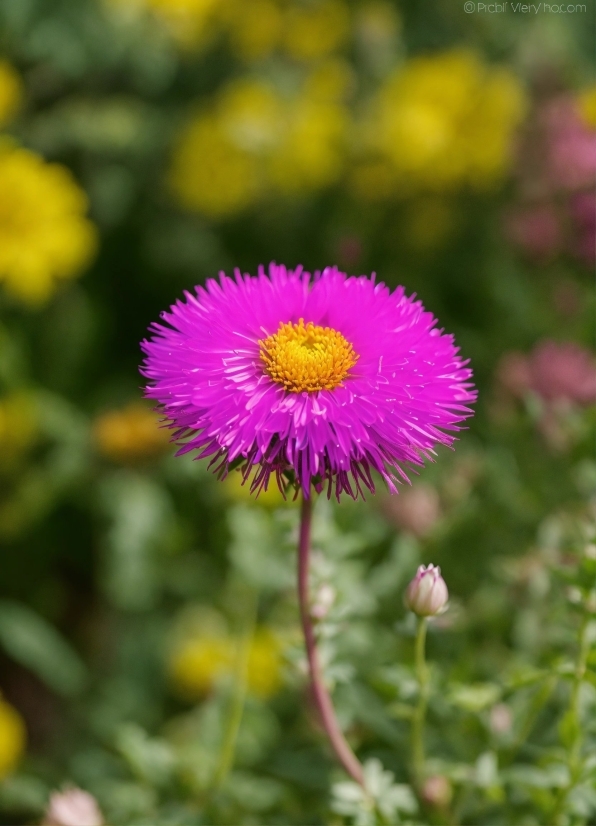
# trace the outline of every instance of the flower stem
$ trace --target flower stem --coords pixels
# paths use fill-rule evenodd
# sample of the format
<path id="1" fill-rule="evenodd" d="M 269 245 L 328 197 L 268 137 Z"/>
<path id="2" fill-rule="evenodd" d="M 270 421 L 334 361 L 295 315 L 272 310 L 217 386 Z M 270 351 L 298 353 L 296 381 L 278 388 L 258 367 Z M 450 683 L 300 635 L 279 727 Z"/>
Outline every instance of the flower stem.
<path id="1" fill-rule="evenodd" d="M 561 789 L 557 798 L 552 817 L 553 823 L 557 826 L 561 823 L 567 798 L 577 782 L 581 773 L 581 755 L 583 743 L 583 731 L 580 710 L 580 697 L 581 687 L 587 668 L 587 661 L 590 649 L 590 641 L 589 634 L 590 618 L 587 613 L 580 626 L 579 635 L 579 650 L 567 716 L 572 734 L 568 757 L 569 777 L 569 783 Z"/>
<path id="2" fill-rule="evenodd" d="M 427 626 L 427 621 L 426 617 L 419 617 L 415 648 L 415 671 L 418 684 L 418 702 L 413 717 L 412 734 L 413 773 L 416 784 L 421 787 L 424 777 L 425 754 L 424 749 L 424 727 L 428 698 L 428 681 L 429 673 L 425 658 L 425 645 Z"/>
<path id="3" fill-rule="evenodd" d="M 302 625 L 314 699 L 325 731 L 335 754 L 346 772 L 358 783 L 364 787 L 363 767 L 348 744 L 339 726 L 330 696 L 325 684 L 317 650 L 315 636 L 310 614 L 309 597 L 309 581 L 310 538 L 312 515 L 312 499 L 303 496 L 302 500 L 298 560 L 298 593 Z"/>
<path id="4" fill-rule="evenodd" d="M 228 719 L 218 765 L 215 773 L 213 785 L 215 790 L 221 789 L 233 765 L 238 734 L 242 719 L 246 699 L 249 655 L 254 632 L 256 612 L 256 599 L 251 595 L 248 613 L 242 634 L 238 640 L 233 679 L 234 679 Z"/>

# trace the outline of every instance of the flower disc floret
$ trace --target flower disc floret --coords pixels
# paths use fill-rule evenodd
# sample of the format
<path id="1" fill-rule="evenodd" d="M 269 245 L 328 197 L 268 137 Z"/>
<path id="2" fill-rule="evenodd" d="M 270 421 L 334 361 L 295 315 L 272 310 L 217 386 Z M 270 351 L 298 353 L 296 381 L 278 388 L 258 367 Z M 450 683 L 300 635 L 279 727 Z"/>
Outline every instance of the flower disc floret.
<path id="1" fill-rule="evenodd" d="M 437 320 L 400 286 L 393 291 L 373 277 L 350 277 L 333 267 L 313 274 L 272 264 L 268 273 L 261 267 L 256 278 L 236 270 L 234 279 L 222 273 L 218 282 L 210 279 L 161 316 L 164 323 L 151 325 L 152 337 L 141 344 L 146 357 L 141 371 L 148 380 L 146 395 L 158 402 L 183 453 L 198 450 L 197 458 L 209 457 L 222 477 L 232 467 L 242 466 L 245 481 L 252 476 L 251 491 L 266 490 L 272 474 L 282 490 L 290 478 L 309 497 L 312 489 L 359 497 L 364 487 L 374 493 L 373 471 L 381 475 L 393 493 L 399 479 L 410 482 L 403 466 L 420 466 L 433 457 L 436 444 L 452 445 L 460 423 L 473 413 L 467 405 L 476 399 L 467 362 L 462 360 L 451 336 L 436 328 Z"/>
<path id="2" fill-rule="evenodd" d="M 290 392 L 294 393 L 330 390 L 340 385 L 356 362 L 358 358 L 351 345 L 340 332 L 329 327 L 322 327 L 309 322 L 306 325 L 301 317 L 298 323 L 282 323 L 276 333 L 259 342 L 261 359 L 265 367 L 265 372 L 276 382 L 282 385 Z"/>

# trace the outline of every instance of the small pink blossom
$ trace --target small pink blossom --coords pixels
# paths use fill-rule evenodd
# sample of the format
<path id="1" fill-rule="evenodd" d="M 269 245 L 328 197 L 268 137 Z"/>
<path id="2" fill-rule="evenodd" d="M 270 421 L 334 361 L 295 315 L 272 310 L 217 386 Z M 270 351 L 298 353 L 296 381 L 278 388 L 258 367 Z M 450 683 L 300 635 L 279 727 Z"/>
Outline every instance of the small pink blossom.
<path id="1" fill-rule="evenodd" d="M 554 207 L 548 203 L 529 206 L 520 206 L 510 211 L 505 217 L 505 233 L 510 240 L 532 258 L 548 259 L 553 257 L 561 251 L 563 241 L 560 222 Z"/>
<path id="2" fill-rule="evenodd" d="M 387 498 L 384 503 L 384 510 L 388 519 L 398 527 L 420 538 L 429 534 L 441 516 L 440 500 L 437 491 L 432 486 L 424 484 L 418 484 L 409 489 L 402 490 L 397 497 Z"/>
<path id="3" fill-rule="evenodd" d="M 422 796 L 427 803 L 432 806 L 440 809 L 448 807 L 453 797 L 453 788 L 448 778 L 442 775 L 434 775 L 427 778 L 422 789 Z"/>
<path id="4" fill-rule="evenodd" d="M 554 184 L 568 190 L 574 190 L 593 185 L 596 172 L 596 131 L 590 129 L 581 117 L 576 103 L 571 97 L 562 96 L 548 102 L 543 111 L 542 119 L 546 129 L 548 142 L 547 161 L 549 175 Z"/>
<path id="5" fill-rule="evenodd" d="M 575 193 L 570 202 L 570 211 L 574 221 L 575 229 L 575 242 L 572 249 L 573 254 L 588 266 L 593 265 L 596 258 L 596 196 L 594 191 Z"/>
<path id="6" fill-rule="evenodd" d="M 544 341 L 537 345 L 530 356 L 531 387 L 539 396 L 548 401 L 562 399 L 582 405 L 588 405 L 596 400 L 596 366 L 593 355 L 586 349 L 577 344 L 570 342 L 560 344 L 553 341 Z"/>
<path id="7" fill-rule="evenodd" d="M 491 708 L 489 716 L 489 723 L 491 731 L 497 735 L 501 735 L 506 734 L 511 731 L 513 723 L 513 716 L 510 707 L 504 703 L 498 703 Z"/>
<path id="8" fill-rule="evenodd" d="M 418 569 L 416 575 L 407 587 L 405 598 L 406 607 L 414 613 L 421 617 L 433 616 L 441 612 L 446 606 L 448 599 L 448 590 L 439 568 L 430 563 L 428 567 L 421 565 Z"/>
<path id="9" fill-rule="evenodd" d="M 104 822 L 103 817 L 96 800 L 91 794 L 78 788 L 70 787 L 60 791 L 56 791 L 51 794 L 43 822 L 44 826 L 101 826 Z"/>
<path id="10" fill-rule="evenodd" d="M 565 401 L 582 405 L 588 405 L 596 401 L 596 364 L 592 353 L 578 344 L 571 342 L 559 343 L 549 340 L 538 343 L 528 356 L 513 351 L 504 355 L 497 370 L 497 375 L 500 382 L 513 395 L 520 397 L 530 389 L 546 402 Z"/>

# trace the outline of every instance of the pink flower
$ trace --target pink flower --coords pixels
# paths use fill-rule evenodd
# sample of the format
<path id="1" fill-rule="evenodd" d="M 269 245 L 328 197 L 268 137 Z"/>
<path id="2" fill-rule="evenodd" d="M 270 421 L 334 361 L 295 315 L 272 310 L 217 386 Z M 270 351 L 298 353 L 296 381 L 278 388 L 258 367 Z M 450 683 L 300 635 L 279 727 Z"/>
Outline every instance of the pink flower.
<path id="1" fill-rule="evenodd" d="M 440 500 L 437 491 L 429 485 L 421 483 L 413 487 L 402 491 L 398 497 L 387 498 L 383 504 L 384 510 L 388 519 L 404 530 L 418 537 L 423 537 L 430 533 L 441 516 Z"/>
<path id="2" fill-rule="evenodd" d="M 237 270 L 233 279 L 222 273 L 218 282 L 211 279 L 171 307 L 151 329 L 152 337 L 141 344 L 146 356 L 141 372 L 149 380 L 145 395 L 157 401 L 181 445 L 179 453 L 198 450 L 198 458 L 208 457 L 222 476 L 233 466 L 242 465 L 245 481 L 253 474 L 251 491 L 267 489 L 271 476 L 283 489 L 289 476 L 308 499 L 312 489 L 358 498 L 364 487 L 374 493 L 373 471 L 381 475 L 393 493 L 399 478 L 408 480 L 403 465 L 424 465 L 438 443 L 452 445 L 463 421 L 473 414 L 468 405 L 476 399 L 467 362 L 460 355 L 452 336 L 444 333 L 431 313 L 401 287 L 392 291 L 373 277 L 349 277 L 332 266 L 312 275 L 298 266 L 294 271 L 272 263 L 267 274 L 262 266 L 256 278 Z"/>
<path id="3" fill-rule="evenodd" d="M 407 587 L 405 598 L 406 607 L 414 613 L 421 617 L 433 616 L 441 612 L 446 606 L 448 599 L 448 590 L 445 582 L 441 575 L 440 568 L 430 563 L 428 567 L 421 565 L 418 569 L 416 575 Z"/>
<path id="4" fill-rule="evenodd" d="M 428 804 L 439 809 L 446 808 L 451 802 L 453 795 L 453 790 L 452 785 L 448 778 L 442 775 L 434 775 L 427 778 L 424 783 L 422 791 L 422 796 Z"/>
<path id="5" fill-rule="evenodd" d="M 556 255 L 562 247 L 562 233 L 559 219 L 553 206 L 546 203 L 523 207 L 518 207 L 510 211 L 505 217 L 505 233 L 512 242 L 532 258 L 548 259 Z"/>
<path id="6" fill-rule="evenodd" d="M 514 396 L 521 397 L 530 389 L 546 402 L 563 401 L 584 405 L 588 405 L 596 401 L 596 365 L 592 353 L 579 345 L 571 342 L 561 343 L 548 340 L 538 343 L 529 356 L 513 352 L 504 355 L 497 370 L 497 375 L 500 382 Z"/>
<path id="7" fill-rule="evenodd" d="M 542 115 L 546 129 L 548 142 L 547 157 L 549 175 L 555 184 L 569 190 L 575 190 L 588 186 L 593 186 L 596 173 L 596 131 L 590 129 L 580 115 L 575 101 L 571 97 L 563 96 L 548 103 Z"/>
<path id="8" fill-rule="evenodd" d="M 101 826 L 104 822 L 103 817 L 96 800 L 91 794 L 75 787 L 71 787 L 60 791 L 56 791 L 51 794 L 43 822 L 44 826 Z"/>
<path id="9" fill-rule="evenodd" d="M 593 191 L 574 194 L 570 202 L 570 211 L 575 224 L 576 236 L 573 253 L 588 266 L 593 265 L 596 258 L 596 195 Z"/>
<path id="10" fill-rule="evenodd" d="M 557 400 L 565 400 L 582 405 L 588 405 L 596 400 L 596 366 L 593 355 L 586 349 L 574 343 L 557 343 L 553 341 L 545 341 L 538 344 L 531 353 L 529 363 L 531 388 L 546 401 Z"/>

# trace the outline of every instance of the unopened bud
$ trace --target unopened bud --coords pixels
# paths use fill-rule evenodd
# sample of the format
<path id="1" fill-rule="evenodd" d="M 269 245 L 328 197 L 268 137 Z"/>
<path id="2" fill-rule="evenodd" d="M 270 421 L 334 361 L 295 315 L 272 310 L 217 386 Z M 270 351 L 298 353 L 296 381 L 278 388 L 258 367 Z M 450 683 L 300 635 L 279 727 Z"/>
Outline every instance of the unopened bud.
<path id="1" fill-rule="evenodd" d="M 56 791 L 51 794 L 43 822 L 44 826 L 101 826 L 104 822 L 103 817 L 96 800 L 92 795 L 78 788 L 72 787 L 60 791 Z"/>
<path id="2" fill-rule="evenodd" d="M 491 708 L 489 716 L 489 722 L 491 731 L 497 735 L 507 734 L 511 730 L 513 722 L 513 716 L 510 707 L 503 703 L 498 703 Z"/>
<path id="3" fill-rule="evenodd" d="M 325 583 L 318 589 L 311 610 L 311 614 L 314 619 L 321 620 L 326 616 L 333 605 L 336 597 L 336 592 L 332 585 Z"/>
<path id="4" fill-rule="evenodd" d="M 451 783 L 445 776 L 440 775 L 436 775 L 427 778 L 422 789 L 422 796 L 427 803 L 432 806 L 441 809 L 447 808 L 451 801 L 453 794 Z"/>
<path id="5" fill-rule="evenodd" d="M 441 575 L 440 568 L 431 564 L 427 567 L 422 564 L 418 569 L 416 575 L 407 588 L 405 598 L 405 606 L 420 617 L 427 617 L 436 615 L 444 609 L 448 600 L 448 590 L 444 580 Z"/>

